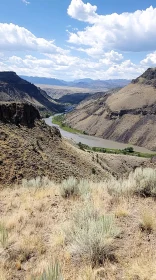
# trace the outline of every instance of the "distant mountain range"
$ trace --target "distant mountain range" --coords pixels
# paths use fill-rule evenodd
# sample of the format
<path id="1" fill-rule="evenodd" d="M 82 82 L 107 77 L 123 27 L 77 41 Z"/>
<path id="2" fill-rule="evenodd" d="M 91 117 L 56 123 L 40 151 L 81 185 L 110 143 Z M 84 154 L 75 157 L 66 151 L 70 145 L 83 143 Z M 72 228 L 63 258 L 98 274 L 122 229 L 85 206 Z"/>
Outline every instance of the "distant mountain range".
<path id="1" fill-rule="evenodd" d="M 22 76 L 20 77 L 34 84 L 43 84 L 48 85 L 63 86 L 76 87 L 80 88 L 99 89 L 111 89 L 117 87 L 123 87 L 127 85 L 132 81 L 124 79 L 119 79 L 101 80 L 95 80 L 87 78 L 83 79 L 80 79 L 72 81 L 66 81 L 53 78 L 36 77 L 26 76 Z"/>

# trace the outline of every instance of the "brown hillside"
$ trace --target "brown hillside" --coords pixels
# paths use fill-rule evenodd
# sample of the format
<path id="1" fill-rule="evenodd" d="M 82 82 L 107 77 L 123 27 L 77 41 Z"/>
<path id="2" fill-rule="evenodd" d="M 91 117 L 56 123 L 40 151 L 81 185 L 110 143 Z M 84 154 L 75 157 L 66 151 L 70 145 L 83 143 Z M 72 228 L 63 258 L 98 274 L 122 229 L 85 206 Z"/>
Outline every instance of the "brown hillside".
<path id="1" fill-rule="evenodd" d="M 155 86 L 156 82 L 156 68 L 152 69 L 149 69 L 141 76 L 137 79 L 132 81 L 132 83 L 116 93 L 105 95 L 95 98 L 90 98 L 79 105 L 74 111 L 67 115 L 67 122 L 73 127 L 87 132 L 87 133 L 105 138 L 146 147 L 152 150 L 156 150 L 156 90 Z"/>
<path id="2" fill-rule="evenodd" d="M 33 106 L 26 104 L 9 104 L 0 105 L 0 185 L 7 185 L 21 182 L 23 178 L 29 179 L 33 178 L 46 176 L 51 179 L 58 182 L 73 175 L 77 178 L 88 178 L 94 180 L 100 180 L 106 177 L 111 173 L 116 176 L 124 172 L 124 174 L 129 172 L 138 166 L 143 165 L 148 161 L 141 158 L 129 157 L 118 155 L 107 155 L 99 157 L 99 162 L 96 161 L 96 155 L 83 151 L 72 145 L 69 142 L 62 138 L 58 129 L 54 127 L 49 127 L 41 120 L 37 110 Z M 112 164 L 112 156 L 113 160 L 114 164 Z"/>
<path id="3" fill-rule="evenodd" d="M 14 72 L 0 72 L 0 102 L 26 102 L 35 106 L 42 112 L 43 111 L 58 112 L 62 112 L 65 108 L 61 105 L 60 105 L 53 101 L 53 99 L 47 95 L 47 93 L 39 88 L 23 79 L 22 79 Z"/>

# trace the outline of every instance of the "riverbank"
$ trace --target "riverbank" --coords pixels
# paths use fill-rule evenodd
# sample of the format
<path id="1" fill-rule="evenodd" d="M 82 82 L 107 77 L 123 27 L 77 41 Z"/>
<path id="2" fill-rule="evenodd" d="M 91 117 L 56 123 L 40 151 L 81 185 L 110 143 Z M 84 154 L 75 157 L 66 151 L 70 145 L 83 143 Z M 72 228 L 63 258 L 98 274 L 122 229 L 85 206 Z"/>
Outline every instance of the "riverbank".
<path id="1" fill-rule="evenodd" d="M 47 125 L 51 126 L 55 126 L 58 127 L 63 137 L 73 141 L 77 144 L 81 143 L 84 145 L 86 145 L 90 148 L 88 149 L 96 148 L 98 152 L 101 152 L 100 149 L 106 149 L 106 151 L 107 153 L 120 154 L 120 153 L 125 154 L 125 150 L 124 152 L 122 151 L 121 153 L 121 150 L 124 150 L 130 147 L 132 147 L 135 153 L 135 154 L 130 153 L 130 155 L 136 155 L 140 157 L 146 157 L 150 158 L 156 154 L 156 153 L 147 149 L 143 147 L 139 147 L 134 145 L 116 142 L 111 140 L 103 139 L 98 137 L 82 134 L 81 133 L 83 132 L 80 132 L 76 131 L 75 133 L 68 130 L 64 130 L 64 127 L 60 127 L 59 123 L 54 123 L 53 120 L 56 116 L 55 114 L 55 116 L 44 119 Z"/>
<path id="2" fill-rule="evenodd" d="M 69 126 L 65 123 L 65 119 L 64 114 L 58 114 L 60 115 L 55 115 L 52 119 L 52 124 L 56 124 L 57 125 L 65 131 L 76 134 L 84 134 L 86 133 L 80 130 L 75 129 Z"/>

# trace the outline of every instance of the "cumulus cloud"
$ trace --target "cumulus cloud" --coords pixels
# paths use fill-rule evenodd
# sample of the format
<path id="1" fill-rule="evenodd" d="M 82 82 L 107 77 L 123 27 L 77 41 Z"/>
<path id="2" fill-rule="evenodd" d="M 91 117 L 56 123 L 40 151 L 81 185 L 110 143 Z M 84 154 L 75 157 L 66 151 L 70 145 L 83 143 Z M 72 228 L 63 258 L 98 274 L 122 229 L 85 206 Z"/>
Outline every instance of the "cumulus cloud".
<path id="1" fill-rule="evenodd" d="M 144 58 L 141 62 L 142 65 L 146 65 L 147 67 L 154 66 L 152 65 L 156 66 L 156 50 L 155 52 L 148 54 L 145 59 Z"/>
<path id="2" fill-rule="evenodd" d="M 104 64 L 107 65 L 109 65 L 115 63 L 120 63 L 123 59 L 123 55 L 119 53 L 112 50 L 113 51 L 108 52 L 103 55 L 103 58 L 102 58 L 98 61 Z"/>
<path id="3" fill-rule="evenodd" d="M 94 21 L 97 16 L 96 12 L 97 8 L 97 6 L 93 6 L 89 3 L 85 4 L 80 0 L 72 0 L 69 6 L 67 11 L 68 15 L 69 15 L 73 18 L 77 19 L 81 21 L 91 22 L 95 22 Z"/>
<path id="4" fill-rule="evenodd" d="M 121 54 L 113 52 L 105 53 L 105 58 L 96 60 L 80 58 L 76 56 L 59 54 L 57 55 L 51 54 L 47 54 L 40 58 L 30 55 L 25 55 L 23 59 L 20 56 L 16 55 L 5 57 L 5 59 L 0 60 L 0 71 L 12 70 L 16 72 L 21 75 L 48 77 L 54 77 L 60 79 L 71 80 L 80 78 L 105 79 L 125 78 L 129 79 L 137 77 L 141 74 L 146 70 L 146 66 L 142 65 L 138 65 L 133 63 L 129 60 L 124 60 Z"/>
<path id="5" fill-rule="evenodd" d="M 37 37 L 28 30 L 26 28 L 10 23 L 11 24 L 4 23 L 0 23 L 0 50 L 17 51 L 35 51 L 51 53 L 63 53 L 66 51 L 54 45 L 54 41 L 49 41 L 43 38 L 41 38 Z"/>
<path id="6" fill-rule="evenodd" d="M 105 50 L 113 49 L 120 51 L 154 51 L 156 44 L 156 8 L 150 7 L 145 10 L 139 10 L 132 13 L 125 13 L 119 14 L 115 13 L 110 15 L 99 15 L 96 13 L 97 7 L 90 4 L 89 3 L 85 4 L 80 0 L 72 0 L 70 5 L 68 9 L 68 13 L 71 17 L 84 22 L 88 22 L 89 24 L 83 31 L 73 32 L 69 32 L 69 38 L 68 42 L 73 44 L 89 46 L 94 49 L 99 46 Z"/>

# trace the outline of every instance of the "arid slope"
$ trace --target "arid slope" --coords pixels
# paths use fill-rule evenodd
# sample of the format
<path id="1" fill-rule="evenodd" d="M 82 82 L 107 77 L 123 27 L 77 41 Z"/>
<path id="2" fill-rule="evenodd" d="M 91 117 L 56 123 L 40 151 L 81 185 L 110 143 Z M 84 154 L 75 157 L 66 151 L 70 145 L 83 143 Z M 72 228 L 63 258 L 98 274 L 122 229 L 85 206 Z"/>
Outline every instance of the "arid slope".
<path id="1" fill-rule="evenodd" d="M 73 127 L 87 132 L 87 133 L 105 138 L 146 147 L 152 150 L 156 150 L 156 86 L 155 88 L 156 80 L 156 68 L 149 69 L 141 76 L 135 80 L 133 80 L 131 84 L 122 89 L 116 93 L 107 95 L 90 97 L 79 105 L 74 111 L 67 115 L 67 122 Z"/>
<path id="2" fill-rule="evenodd" d="M 111 155 L 99 156 L 99 161 L 96 160 L 96 154 L 88 153 L 77 148 L 61 137 L 61 135 L 58 129 L 54 127 L 49 127 L 41 120 L 38 112 L 32 105 L 11 103 L 0 105 L 0 186 L 8 185 L 21 182 L 23 178 L 29 179 L 33 178 L 46 176 L 51 179 L 58 182 L 73 175 L 77 178 L 89 178 L 93 180 L 100 180 L 108 176 L 110 173 L 116 176 L 120 174 L 129 172 L 138 166 L 145 165 L 149 162 L 146 159 L 116 155 Z M 112 165 L 112 157 L 114 163 Z"/>
<path id="3" fill-rule="evenodd" d="M 156 205 L 155 201 L 156 189 L 155 185 L 156 181 L 156 170 L 146 169 L 144 170 L 140 169 L 129 176 L 127 180 L 123 180 L 117 181 L 112 178 L 108 181 L 104 180 L 99 183 L 94 183 L 90 181 L 79 181 L 79 190 L 85 189 L 85 193 L 80 191 L 76 196 L 64 197 L 63 186 L 65 185 L 68 189 L 69 181 L 64 182 L 59 185 L 47 180 L 43 180 L 41 185 L 39 180 L 25 181 L 23 185 L 13 186 L 9 188 L 0 189 L 1 204 L 0 231 L 0 279 L 5 280 L 31 280 L 48 279 L 77 280 L 152 280 L 156 280 Z M 152 191 L 148 197 L 139 195 L 139 182 L 143 192 L 147 187 Z M 53 265 L 57 261 L 61 269 L 61 273 L 58 273 L 57 277 L 52 277 L 54 272 Z M 77 185 L 75 181 L 75 190 Z"/>

